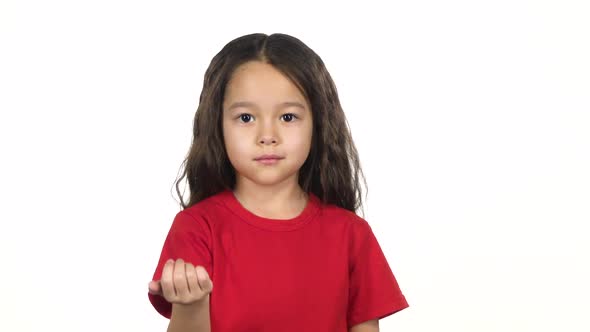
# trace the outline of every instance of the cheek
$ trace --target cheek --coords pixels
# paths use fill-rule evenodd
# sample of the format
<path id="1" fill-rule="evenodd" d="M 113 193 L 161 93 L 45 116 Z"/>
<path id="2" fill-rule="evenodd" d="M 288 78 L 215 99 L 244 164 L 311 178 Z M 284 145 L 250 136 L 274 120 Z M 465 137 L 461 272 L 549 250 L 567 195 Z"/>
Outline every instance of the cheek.
<path id="1" fill-rule="evenodd" d="M 302 135 L 303 139 L 302 139 L 305 143 L 308 147 L 309 146 L 311 145 L 313 129 L 313 125 L 312 123 L 308 123 L 304 131 L 304 134 Z"/>
<path id="2" fill-rule="evenodd" d="M 297 153 L 305 157 L 309 151 L 311 143 L 311 133 L 304 132 L 304 133 L 299 132 L 291 136 L 287 141 L 290 142 L 290 149 L 299 152 Z"/>
<path id="3" fill-rule="evenodd" d="M 236 147 L 236 143 L 235 134 L 230 130 L 228 131 L 226 126 L 224 122 L 223 129 L 223 137 L 226 151 L 230 160 L 232 160 L 235 153 Z"/>
<path id="4" fill-rule="evenodd" d="M 230 158 L 241 155 L 248 152 L 249 147 L 248 144 L 249 140 L 245 137 L 245 133 L 241 132 L 231 131 L 224 132 L 224 137 L 226 149 L 227 153 Z"/>

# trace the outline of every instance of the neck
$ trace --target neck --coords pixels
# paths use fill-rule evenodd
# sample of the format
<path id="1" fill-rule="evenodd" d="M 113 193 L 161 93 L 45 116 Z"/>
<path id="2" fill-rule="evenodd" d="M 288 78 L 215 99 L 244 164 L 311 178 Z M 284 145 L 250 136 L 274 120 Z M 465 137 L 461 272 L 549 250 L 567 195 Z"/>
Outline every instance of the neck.
<path id="1" fill-rule="evenodd" d="M 265 217 L 275 219 L 289 219 L 295 217 L 304 210 L 308 200 L 308 195 L 297 183 L 289 185 L 275 186 L 270 186 L 258 185 L 254 183 L 237 183 L 233 192 L 238 201 L 247 209 L 256 214 Z"/>

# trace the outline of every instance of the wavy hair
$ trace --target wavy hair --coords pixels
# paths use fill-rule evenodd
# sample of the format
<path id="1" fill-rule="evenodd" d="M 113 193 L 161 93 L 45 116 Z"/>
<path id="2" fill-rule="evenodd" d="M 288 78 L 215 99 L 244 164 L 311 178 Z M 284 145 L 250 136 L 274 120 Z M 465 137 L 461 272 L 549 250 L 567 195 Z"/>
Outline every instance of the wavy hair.
<path id="1" fill-rule="evenodd" d="M 236 68 L 248 61 L 260 61 L 271 65 L 290 79 L 307 99 L 311 107 L 313 122 L 313 129 L 310 153 L 299 171 L 299 184 L 306 193 L 312 192 L 326 204 L 332 204 L 356 213 L 363 206 L 362 191 L 360 184 L 361 176 L 366 187 L 366 180 L 361 168 L 357 150 L 353 141 L 350 129 L 339 100 L 336 87 L 321 58 L 310 48 L 298 39 L 290 35 L 277 33 L 269 35 L 256 33 L 239 37 L 229 42 L 213 58 L 204 76 L 203 86 L 193 124 L 193 138 L 189 151 L 182 164 L 182 174 L 176 181 L 176 191 L 179 196 L 181 208 L 187 208 L 208 197 L 235 186 L 236 176 L 226 152 L 222 129 L 222 107 L 226 86 Z M 178 186 L 187 177 L 190 191 L 189 200 L 186 204 Z"/>

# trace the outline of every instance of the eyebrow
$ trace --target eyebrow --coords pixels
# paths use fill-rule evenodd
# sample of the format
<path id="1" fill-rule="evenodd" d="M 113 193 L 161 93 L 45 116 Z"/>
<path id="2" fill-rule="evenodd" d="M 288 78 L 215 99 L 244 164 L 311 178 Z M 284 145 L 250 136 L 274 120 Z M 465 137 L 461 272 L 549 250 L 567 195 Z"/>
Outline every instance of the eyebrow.
<path id="1" fill-rule="evenodd" d="M 234 109 L 239 107 L 243 107 L 256 108 L 257 106 L 255 103 L 243 101 L 239 101 L 241 102 L 236 102 L 231 105 L 226 111 L 230 111 Z M 278 108 L 292 107 L 292 106 L 300 108 L 304 111 L 306 109 L 304 105 L 298 102 L 294 101 L 289 101 L 287 102 L 279 103 Z"/>

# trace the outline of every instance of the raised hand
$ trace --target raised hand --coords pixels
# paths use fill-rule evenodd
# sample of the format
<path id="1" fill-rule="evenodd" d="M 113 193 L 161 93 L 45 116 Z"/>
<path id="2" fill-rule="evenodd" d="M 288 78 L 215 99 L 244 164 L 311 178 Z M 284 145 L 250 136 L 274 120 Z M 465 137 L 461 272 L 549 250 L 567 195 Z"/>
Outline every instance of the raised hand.
<path id="1" fill-rule="evenodd" d="M 199 301 L 205 299 L 208 294 L 210 294 L 213 288 L 213 284 L 205 268 L 201 266 L 194 267 L 191 263 L 187 263 L 180 259 L 175 260 L 170 259 L 164 265 L 161 279 L 157 281 L 151 281 L 148 286 L 150 294 L 161 295 L 170 303 L 185 304 L 191 304 Z"/>

